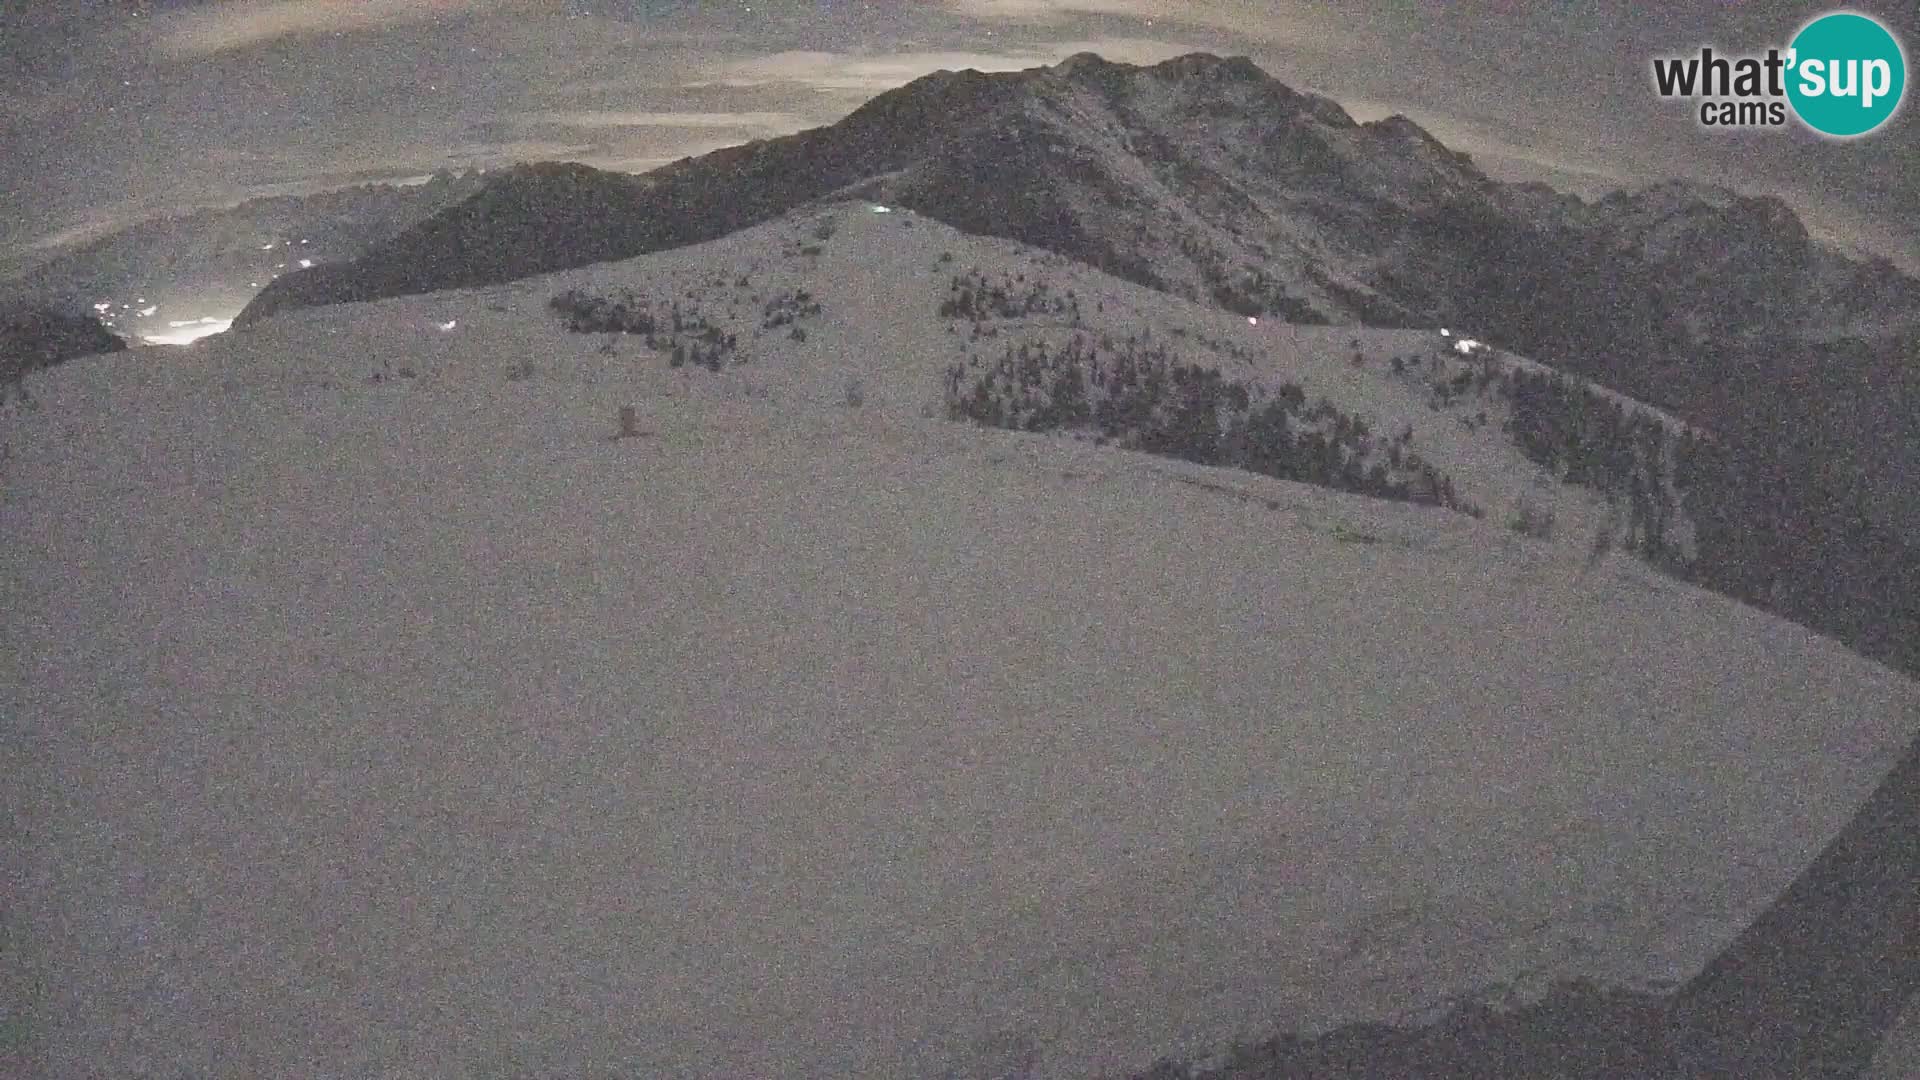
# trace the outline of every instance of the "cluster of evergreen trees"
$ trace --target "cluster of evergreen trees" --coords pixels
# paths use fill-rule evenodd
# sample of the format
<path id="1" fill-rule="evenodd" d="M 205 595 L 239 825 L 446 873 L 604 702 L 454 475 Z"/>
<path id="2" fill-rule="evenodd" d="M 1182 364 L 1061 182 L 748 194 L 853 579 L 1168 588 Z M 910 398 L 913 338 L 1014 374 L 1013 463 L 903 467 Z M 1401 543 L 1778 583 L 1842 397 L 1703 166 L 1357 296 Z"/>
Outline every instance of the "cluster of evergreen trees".
<path id="1" fill-rule="evenodd" d="M 1309 407 L 1301 387 L 1290 383 L 1274 390 L 1229 379 L 1212 369 L 1183 363 L 1164 347 L 1131 340 L 1118 345 L 1076 333 L 1057 351 L 1041 341 L 1011 346 L 990 365 L 976 356 L 948 368 L 944 396 L 950 417 L 990 427 L 1039 432 L 1062 430 L 1091 431 L 1122 446 L 1208 465 L 1217 465 L 1384 498 L 1434 505 L 1480 516 L 1481 510 L 1458 497 L 1450 478 L 1409 450 L 1410 428 L 1389 440 L 1378 440 L 1365 424 L 1323 399 Z"/>
<path id="2" fill-rule="evenodd" d="M 1434 410 L 1448 409 L 1469 400 L 1503 399 L 1509 407 L 1504 429 L 1523 456 L 1565 482 L 1591 488 L 1625 510 L 1626 533 L 1620 542 L 1650 562 L 1669 570 L 1682 570 L 1675 526 L 1681 510 L 1676 493 L 1694 480 L 1685 463 L 1698 455 L 1702 440 L 1692 433 L 1676 436 L 1662 419 L 1641 410 L 1631 409 L 1586 382 L 1549 370 L 1510 369 L 1492 357 L 1475 356 L 1456 369 L 1451 351 L 1437 351 L 1428 358 L 1394 356 L 1389 363 L 1395 376 L 1424 379 Z M 1461 420 L 1471 430 L 1486 422 L 1484 412 Z"/>
<path id="3" fill-rule="evenodd" d="M 1180 250 L 1196 267 L 1208 298 L 1220 307 L 1240 315 L 1253 317 L 1274 315 L 1293 323 L 1308 325 L 1326 324 L 1328 320 L 1308 304 L 1288 294 L 1284 286 L 1262 267 L 1250 264 L 1230 273 L 1220 252 L 1190 234 L 1180 240 Z"/>
<path id="4" fill-rule="evenodd" d="M 1506 429 L 1523 456 L 1569 483 L 1593 488 L 1627 509 L 1625 545 L 1656 565 L 1672 567 L 1680 554 L 1673 549 L 1672 527 L 1679 511 L 1673 491 L 1692 482 L 1692 471 L 1680 463 L 1694 459 L 1700 440 L 1690 433 L 1676 440 L 1664 420 L 1638 410 L 1631 410 L 1586 383 L 1554 372 L 1514 370 L 1497 381 L 1512 406 Z"/>
<path id="5" fill-rule="evenodd" d="M 1063 295 L 1054 293 L 1046 282 L 1038 279 L 1028 283 L 1023 273 L 1004 275 L 997 281 L 991 281 L 976 268 L 951 279 L 949 294 L 937 311 L 942 318 L 965 318 L 978 321 L 990 318 L 1018 318 L 1036 315 L 1050 315 L 1068 318 L 1075 325 L 1079 325 L 1081 316 L 1078 298 L 1071 289 Z"/>
<path id="6" fill-rule="evenodd" d="M 566 317 L 569 331 L 577 333 L 616 333 L 642 336 L 647 348 L 667 354 L 670 367 L 704 366 L 717 373 L 736 354 L 737 337 L 712 323 L 696 309 L 673 302 L 664 316 L 656 315 L 649 300 L 624 289 L 613 297 L 594 296 L 578 289 L 570 289 L 551 298 L 548 307 Z"/>
<path id="7" fill-rule="evenodd" d="M 775 329 L 821 313 L 823 307 L 806 289 L 784 291 L 767 301 L 763 309 L 762 329 Z"/>
<path id="8" fill-rule="evenodd" d="M 652 313 L 650 302 L 628 290 L 622 290 L 615 296 L 595 296 L 573 287 L 553 297 L 549 302 L 549 308 L 567 318 L 567 330 L 577 333 L 614 333 L 648 335 L 656 333 L 658 324 Z"/>
<path id="9" fill-rule="evenodd" d="M 1480 361 L 1474 365 L 1442 378 L 1435 379 L 1429 385 L 1431 396 L 1430 404 L 1436 409 L 1446 409 L 1470 395 L 1484 399 L 1492 386 L 1503 379 L 1502 374 L 1496 370 L 1492 361 Z"/>
<path id="10" fill-rule="evenodd" d="M 1511 371 L 1493 384 L 1512 405 L 1507 430 L 1524 456 L 1566 480 L 1600 491 L 1627 510 L 1624 546 L 1676 576 L 1827 634 L 1872 658 L 1920 675 L 1920 547 L 1874 521 L 1871 492 L 1836 469 L 1829 457 L 1793 445 L 1794 434 L 1759 419 L 1705 436 L 1691 431 L 1675 433 L 1656 416 L 1628 408 L 1577 379 L 1551 372 Z M 1673 526 L 1683 512 L 1692 529 L 1692 559 L 1678 550 Z"/>
<path id="11" fill-rule="evenodd" d="M 828 216 L 818 219 L 807 235 L 795 235 L 783 249 L 784 256 L 788 258 L 805 257 L 816 258 L 824 254 L 824 244 L 835 235 L 836 227 L 834 220 Z"/>
<path id="12" fill-rule="evenodd" d="M 1722 440 L 1691 439 L 1680 443 L 1678 470 L 1686 512 L 1695 525 L 1697 557 L 1687 575 L 1697 583 L 1832 636 L 1865 655 L 1920 677 L 1920 551 L 1904 536 L 1874 521 L 1871 493 L 1862 486 L 1838 481 L 1820 461 L 1795 459 L 1781 444 L 1779 433 L 1756 429 L 1727 432 Z"/>

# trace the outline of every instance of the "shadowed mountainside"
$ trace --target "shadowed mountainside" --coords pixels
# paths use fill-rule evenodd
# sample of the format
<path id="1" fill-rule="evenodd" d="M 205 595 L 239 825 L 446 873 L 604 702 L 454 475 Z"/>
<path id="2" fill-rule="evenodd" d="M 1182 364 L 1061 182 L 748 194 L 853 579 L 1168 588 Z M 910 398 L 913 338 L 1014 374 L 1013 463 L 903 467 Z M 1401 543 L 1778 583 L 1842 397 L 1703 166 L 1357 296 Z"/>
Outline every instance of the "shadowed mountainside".
<path id="1" fill-rule="evenodd" d="M 0 311 L 0 389 L 10 385 L 28 372 L 55 365 L 80 356 L 125 351 L 127 342 L 110 332 L 93 316 L 82 314 L 70 314 L 49 308 L 37 306 Z"/>

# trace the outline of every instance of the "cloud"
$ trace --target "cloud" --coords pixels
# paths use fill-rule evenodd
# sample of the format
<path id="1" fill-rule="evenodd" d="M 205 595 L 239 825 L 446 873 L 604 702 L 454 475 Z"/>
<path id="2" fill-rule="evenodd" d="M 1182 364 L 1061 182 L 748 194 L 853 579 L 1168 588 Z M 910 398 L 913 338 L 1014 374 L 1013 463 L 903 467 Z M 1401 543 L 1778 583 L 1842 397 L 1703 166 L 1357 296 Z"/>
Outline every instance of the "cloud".
<path id="1" fill-rule="evenodd" d="M 1000 72 L 1019 70 L 1046 62 L 1034 54 L 1003 54 L 964 52 L 907 52 L 872 56 L 834 52 L 790 50 L 721 65 L 715 76 L 683 83 L 686 88 L 714 87 L 745 88 L 785 84 L 806 86 L 818 90 L 879 92 L 941 69 L 976 68 L 983 71 Z"/>
<path id="2" fill-rule="evenodd" d="M 1641 177 L 1596 158 L 1549 144 L 1489 117 L 1469 118 L 1409 104 L 1342 97 L 1335 98 L 1357 122 L 1367 123 L 1397 114 L 1407 116 L 1451 150 L 1466 152 L 1489 175 L 1505 180 L 1545 182 L 1559 189 L 1589 196 L 1640 181 Z"/>
<path id="3" fill-rule="evenodd" d="M 809 122 L 803 118 L 787 112 L 696 112 L 604 110 L 519 113 L 512 118 L 519 122 L 582 129 L 659 128 L 686 129 L 743 129 L 793 131 Z"/>
<path id="4" fill-rule="evenodd" d="M 689 143 L 676 143 L 669 151 L 642 153 L 622 153 L 610 149 L 600 153 L 582 155 L 572 160 L 597 168 L 613 171 L 643 173 L 691 157 L 699 157 L 713 151 L 739 145 L 738 139 L 712 139 Z"/>
<path id="5" fill-rule="evenodd" d="M 53 232 L 28 239 L 18 245 L 22 250 L 35 252 L 59 249 L 86 243 L 124 228 L 137 218 L 102 213 Z"/>
<path id="6" fill-rule="evenodd" d="M 456 145 L 440 150 L 436 156 L 436 167 L 453 166 L 463 168 L 472 167 L 493 168 L 529 161 L 584 160 L 583 156 L 604 151 L 597 143 L 575 143 L 531 139 L 511 142 L 479 142 Z"/>
<path id="7" fill-rule="evenodd" d="M 253 46 L 287 36 L 380 29 L 459 16 L 489 14 L 514 8 L 536 6 L 538 0 L 243 0 L 208 5 L 166 18 L 157 44 L 161 52 L 175 58 L 196 57 Z"/>
<path id="8" fill-rule="evenodd" d="M 1350 51 L 1358 45 L 1351 17 L 1337 15 L 1324 7 L 1291 0 L 947 0 L 947 7 L 955 13 L 981 21 L 1051 24 L 1093 17 L 1126 18 L 1154 26 L 1197 28 L 1241 40 L 1288 48 L 1330 52 Z"/>
<path id="9" fill-rule="evenodd" d="M 873 94 L 889 90 L 939 70 L 975 69 L 985 72 L 1007 72 L 1054 64 L 1078 52 L 1093 51 L 1111 60 L 1136 63 L 1153 63 L 1194 50 L 1194 46 L 1178 42 L 1137 38 L 1108 38 L 1086 41 L 1062 41 L 1000 51 L 929 51 L 868 54 L 816 51 L 787 51 L 721 65 L 716 76 L 682 84 L 687 88 L 713 87 L 744 88 L 783 85 L 801 86 L 819 91 Z"/>
<path id="10" fill-rule="evenodd" d="M 1168 17 L 1190 5 L 1182 0 L 1163 2 L 1159 0 L 950 0 L 949 6 L 961 14 L 976 18 L 1036 22 L 1056 22 L 1072 17 L 1088 15 L 1113 15 L 1140 18 Z"/>

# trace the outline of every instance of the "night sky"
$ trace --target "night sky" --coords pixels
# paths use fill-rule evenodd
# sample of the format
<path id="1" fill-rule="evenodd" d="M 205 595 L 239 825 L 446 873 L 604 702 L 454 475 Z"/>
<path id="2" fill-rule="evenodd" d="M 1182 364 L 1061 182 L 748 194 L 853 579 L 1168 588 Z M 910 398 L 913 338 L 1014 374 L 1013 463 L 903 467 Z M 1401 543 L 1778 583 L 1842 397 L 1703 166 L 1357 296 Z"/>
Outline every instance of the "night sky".
<path id="1" fill-rule="evenodd" d="M 1817 233 L 1920 267 L 1920 125 L 1911 101 L 1876 135 L 1839 145 L 1797 127 L 1734 134 L 1701 130 L 1688 103 L 1658 100 L 1650 86 L 1649 59 L 1712 45 L 1735 53 L 1785 45 L 1797 27 L 1828 5 L 1778 2 L 1652 4 L 1545 2 L 1420 3 L 1362 0 L 1335 5 L 1286 0 L 1043 0 L 648 2 L 641 0 L 129 0 L 0 3 L 0 253 L 74 241 L 152 213 L 519 160 L 564 159 L 635 171 L 730 144 L 832 122 L 871 96 L 938 68 L 1023 69 L 1090 49 L 1116 61 L 1151 62 L 1195 50 L 1248 55 L 1285 83 L 1333 96 L 1361 120 L 1403 111 L 1497 177 L 1541 180 L 1589 195 L 1674 175 L 1786 196 Z M 1864 4 L 1910 43 L 1920 40 L 1914 5 Z"/>

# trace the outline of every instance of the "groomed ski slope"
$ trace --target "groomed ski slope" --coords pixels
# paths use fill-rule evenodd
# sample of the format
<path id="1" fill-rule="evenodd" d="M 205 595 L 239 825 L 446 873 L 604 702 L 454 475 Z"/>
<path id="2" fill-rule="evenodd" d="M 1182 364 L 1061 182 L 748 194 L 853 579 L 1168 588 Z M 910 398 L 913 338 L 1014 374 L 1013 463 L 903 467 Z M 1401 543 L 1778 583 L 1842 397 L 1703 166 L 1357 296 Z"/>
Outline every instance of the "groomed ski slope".
<path id="1" fill-rule="evenodd" d="M 1820 637 L 1614 557 L 1583 576 L 1584 537 L 1543 544 L 1487 521 L 1053 439 L 986 432 L 919 415 L 941 371 L 897 313 L 910 271 L 959 239 L 848 215 L 811 280 L 827 309 L 815 334 L 717 376 L 563 331 L 543 303 L 566 282 L 680 274 L 731 255 L 720 244 L 498 289 L 309 311 L 194 347 L 81 360 L 29 378 L 35 407 L 2 416 L 9 793 L 25 857 L 6 979 L 26 1075 L 545 1076 L 1094 1075 L 1271 1032 L 1422 1015 L 1460 995 L 1519 1001 L 1565 974 L 1654 989 L 1683 981 L 1732 938 L 1844 823 L 1914 733 L 1920 687 Z M 641 436 L 610 442 L 619 406 L 634 406 Z M 365 381 L 384 361 L 416 375 Z"/>

